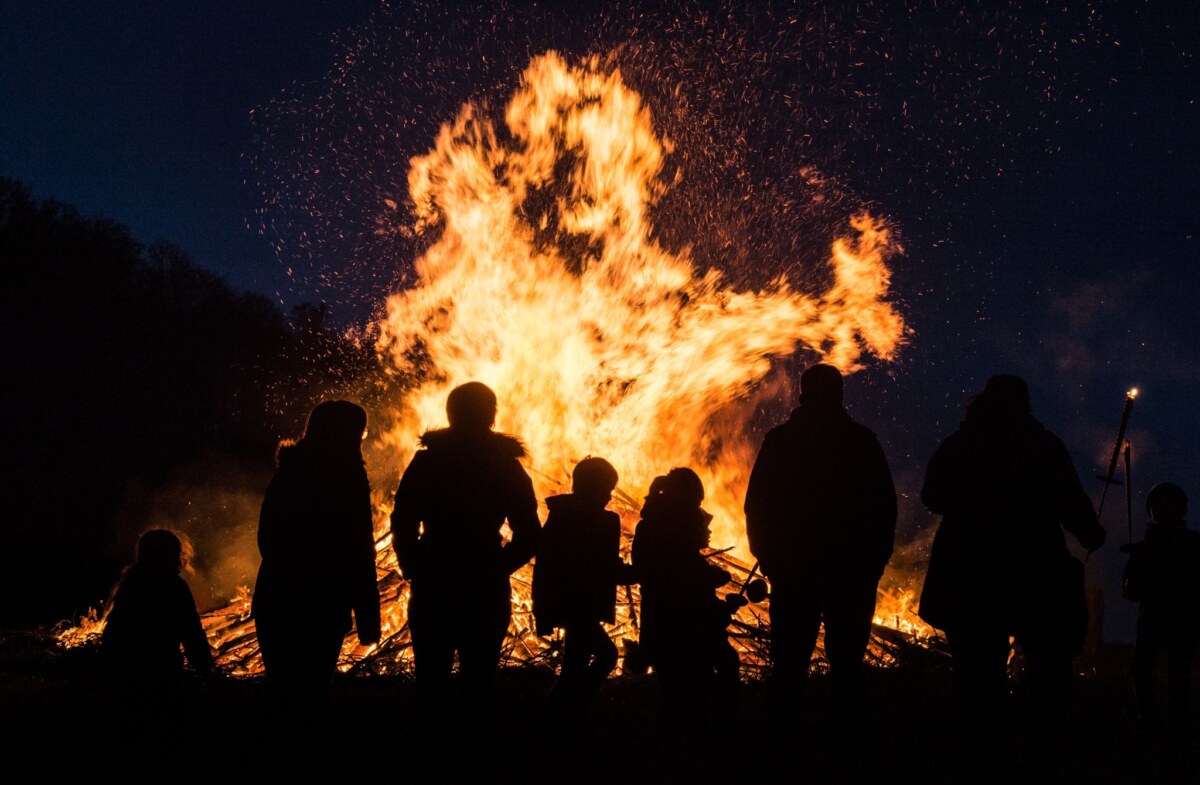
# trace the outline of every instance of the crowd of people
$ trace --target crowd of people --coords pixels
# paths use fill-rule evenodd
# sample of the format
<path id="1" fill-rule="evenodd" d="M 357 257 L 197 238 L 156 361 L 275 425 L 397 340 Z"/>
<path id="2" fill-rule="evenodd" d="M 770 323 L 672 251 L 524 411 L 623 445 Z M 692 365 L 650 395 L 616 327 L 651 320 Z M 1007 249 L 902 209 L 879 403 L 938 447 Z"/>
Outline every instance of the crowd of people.
<path id="1" fill-rule="evenodd" d="M 660 681 L 659 729 L 664 745 L 688 751 L 701 749 L 738 702 L 739 659 L 726 630 L 746 591 L 719 592 L 733 577 L 708 559 L 710 515 L 702 508 L 706 490 L 694 470 L 676 466 L 652 482 L 643 504 L 628 563 L 621 558 L 621 520 L 607 508 L 620 477 L 603 457 L 587 457 L 574 467 L 571 493 L 549 497 L 544 527 L 520 439 L 494 431 L 498 399 L 489 387 L 474 381 L 453 389 L 446 402 L 449 427 L 428 431 L 400 481 L 391 518 L 392 548 L 410 591 L 408 610 L 422 728 L 487 731 L 489 701 L 511 612 L 510 575 L 533 559 L 533 609 L 539 634 L 562 630 L 560 673 L 545 708 L 547 727 L 565 739 L 584 734 L 595 692 L 616 667 L 619 655 L 604 625 L 614 623 L 618 587 L 641 584 L 640 657 Z M 1091 552 L 1106 540 L 1064 444 L 1032 416 L 1027 386 L 1018 376 L 998 375 L 970 400 L 960 428 L 944 440 L 928 465 L 921 500 L 940 517 L 920 604 L 921 618 L 944 632 L 952 655 L 958 748 L 963 765 L 991 771 L 1003 765 L 994 742 L 1003 718 L 1012 640 L 1024 651 L 1031 698 L 1026 724 L 1032 739 L 1049 747 L 1066 716 L 1073 658 L 1081 649 L 1087 624 L 1082 563 L 1070 554 L 1066 533 Z M 750 476 L 745 503 L 748 544 L 770 586 L 771 681 L 769 710 L 775 731 L 786 734 L 798 716 L 821 625 L 832 688 L 833 723 L 849 727 L 868 708 L 863 669 L 879 581 L 892 554 L 897 514 L 896 492 L 885 454 L 872 431 L 854 421 L 843 406 L 841 373 L 819 363 L 802 373 L 798 409 L 767 434 Z M 258 536 L 262 560 L 252 604 L 264 666 L 274 700 L 296 712 L 320 704 L 331 682 L 344 638 L 353 629 L 364 646 L 380 641 L 381 628 L 370 493 L 361 448 L 368 416 L 357 404 L 334 400 L 315 407 L 301 439 L 280 446 L 277 470 L 263 501 Z M 1149 534 L 1132 551 L 1125 580 L 1126 595 L 1141 605 L 1133 673 L 1144 723 L 1179 722 L 1184 713 L 1198 628 L 1180 621 L 1198 605 L 1200 534 L 1185 527 L 1186 497 L 1179 486 L 1163 482 L 1148 494 Z M 122 683 L 144 691 L 165 689 L 182 672 L 181 646 L 193 669 L 211 673 L 213 660 L 181 570 L 186 548 L 173 533 L 147 532 L 112 601 L 102 645 Z M 1167 712 L 1160 711 L 1153 664 L 1163 652 L 1170 661 Z"/>

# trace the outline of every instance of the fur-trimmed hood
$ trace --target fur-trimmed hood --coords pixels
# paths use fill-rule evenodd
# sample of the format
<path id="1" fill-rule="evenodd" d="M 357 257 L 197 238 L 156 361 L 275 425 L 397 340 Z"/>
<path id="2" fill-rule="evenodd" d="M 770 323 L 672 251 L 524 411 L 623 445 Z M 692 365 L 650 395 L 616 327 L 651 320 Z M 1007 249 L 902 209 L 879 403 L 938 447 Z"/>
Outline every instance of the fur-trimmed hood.
<path id="1" fill-rule="evenodd" d="M 494 431 L 481 432 L 464 432 L 449 428 L 441 428 L 428 431 L 421 435 L 419 441 L 421 446 L 434 452 L 448 449 L 452 450 L 467 445 L 479 445 L 503 457 L 521 459 L 526 456 L 526 448 L 518 437 Z"/>

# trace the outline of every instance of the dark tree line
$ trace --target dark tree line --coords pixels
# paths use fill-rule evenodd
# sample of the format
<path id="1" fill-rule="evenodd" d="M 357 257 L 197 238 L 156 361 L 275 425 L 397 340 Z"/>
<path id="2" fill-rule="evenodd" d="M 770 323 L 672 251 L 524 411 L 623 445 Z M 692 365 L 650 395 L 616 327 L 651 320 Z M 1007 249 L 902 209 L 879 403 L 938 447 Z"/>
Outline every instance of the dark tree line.
<path id="1" fill-rule="evenodd" d="M 239 292 L 168 243 L 140 244 L 117 222 L 83 217 L 66 204 L 34 199 L 27 185 L 0 177 L 0 249 L 4 386 L 3 504 L 0 511 L 0 624 L 30 624 L 64 618 L 101 598 L 128 556 L 130 529 L 153 523 L 130 514 L 130 496 L 145 495 L 191 467 L 218 466 L 240 473 L 252 485 L 265 487 L 279 435 L 295 433 L 315 401 L 329 394 L 345 394 L 372 377 L 374 350 L 341 335 L 331 324 L 325 305 L 301 305 L 289 318 L 264 296 Z"/>

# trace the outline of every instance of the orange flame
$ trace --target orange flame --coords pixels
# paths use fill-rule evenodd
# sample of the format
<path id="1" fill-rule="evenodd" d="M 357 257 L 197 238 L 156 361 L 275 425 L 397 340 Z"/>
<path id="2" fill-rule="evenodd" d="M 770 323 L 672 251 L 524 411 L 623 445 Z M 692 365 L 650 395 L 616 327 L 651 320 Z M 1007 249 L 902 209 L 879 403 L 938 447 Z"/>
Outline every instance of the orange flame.
<path id="1" fill-rule="evenodd" d="M 443 406 L 450 388 L 473 379 L 493 387 L 500 401 L 498 427 L 520 435 L 528 444 L 535 469 L 551 478 L 539 483 L 542 497 L 582 456 L 603 455 L 621 471 L 622 486 L 638 497 L 653 477 L 674 466 L 690 465 L 700 473 L 710 494 L 707 505 L 715 514 L 714 543 L 733 544 L 746 556 L 740 506 L 753 449 L 741 431 L 744 418 L 726 418 L 728 433 L 717 433 L 716 415 L 732 406 L 746 406 L 771 368 L 770 360 L 805 346 L 847 372 L 857 369 L 864 351 L 889 360 L 905 339 L 902 317 L 885 300 L 891 275 L 883 260 L 897 249 L 883 223 L 865 214 L 850 221 L 856 237 L 835 241 L 829 261 L 834 282 L 820 297 L 795 291 L 782 275 L 760 291 L 737 291 L 713 268 L 701 273 L 687 251 L 666 250 L 653 239 L 649 210 L 665 187 L 659 178 L 670 143 L 656 135 L 649 111 L 616 71 L 603 72 L 595 58 L 573 68 L 554 52 L 533 59 L 506 110 L 507 135 L 501 133 L 470 104 L 441 129 L 431 152 L 413 160 L 408 182 L 419 230 L 440 227 L 441 233 L 417 264 L 417 285 L 390 298 L 378 345 L 398 371 L 425 379 L 397 403 L 401 416 L 382 441 L 406 463 L 421 430 L 444 423 Z M 581 258 L 566 252 L 566 239 L 587 241 Z"/>

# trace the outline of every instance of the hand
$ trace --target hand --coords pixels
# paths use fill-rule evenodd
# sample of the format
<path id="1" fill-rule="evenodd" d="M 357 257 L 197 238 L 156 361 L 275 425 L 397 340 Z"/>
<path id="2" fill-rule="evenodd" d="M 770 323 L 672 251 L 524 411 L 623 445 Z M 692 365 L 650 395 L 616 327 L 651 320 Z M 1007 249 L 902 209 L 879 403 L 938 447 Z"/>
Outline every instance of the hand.
<path id="1" fill-rule="evenodd" d="M 381 639 L 381 632 L 378 627 L 371 630 L 359 630 L 358 635 L 358 639 L 361 645 L 366 646 L 374 645 L 379 643 Z"/>

